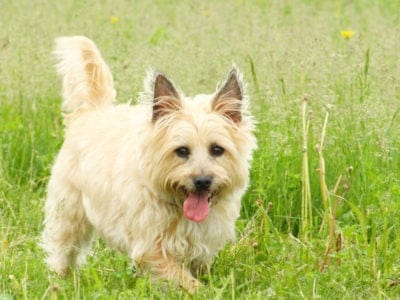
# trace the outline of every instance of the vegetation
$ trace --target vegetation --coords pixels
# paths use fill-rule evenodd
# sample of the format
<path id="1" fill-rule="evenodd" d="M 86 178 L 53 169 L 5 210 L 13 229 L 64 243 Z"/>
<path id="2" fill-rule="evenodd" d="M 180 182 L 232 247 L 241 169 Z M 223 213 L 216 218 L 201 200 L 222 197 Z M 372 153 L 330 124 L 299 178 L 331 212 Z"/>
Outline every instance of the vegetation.
<path id="1" fill-rule="evenodd" d="M 242 215 L 237 224 L 237 241 L 225 247 L 215 261 L 210 273 L 201 280 L 207 285 L 195 295 L 194 299 L 339 298 L 395 298 L 400 296 L 400 64 L 400 1 L 341 0 L 331 1 L 304 0 L 300 1 L 122 1 L 25 1 L 2 2 L 0 13 L 0 183 L 0 299 L 85 298 L 89 299 L 190 298 L 183 290 L 152 285 L 149 278 L 138 276 L 125 255 L 111 250 L 99 240 L 86 266 L 63 279 L 49 272 L 43 263 L 43 254 L 37 244 L 43 218 L 42 210 L 50 168 L 63 139 L 60 105 L 60 82 L 54 72 L 54 59 L 51 54 L 54 38 L 61 35 L 85 35 L 95 40 L 114 74 L 120 102 L 135 101 L 147 69 L 152 67 L 167 73 L 188 95 L 214 91 L 216 81 L 224 79 L 234 61 L 244 73 L 253 111 L 258 123 L 259 149 L 254 158 L 250 187 L 243 203 Z"/>

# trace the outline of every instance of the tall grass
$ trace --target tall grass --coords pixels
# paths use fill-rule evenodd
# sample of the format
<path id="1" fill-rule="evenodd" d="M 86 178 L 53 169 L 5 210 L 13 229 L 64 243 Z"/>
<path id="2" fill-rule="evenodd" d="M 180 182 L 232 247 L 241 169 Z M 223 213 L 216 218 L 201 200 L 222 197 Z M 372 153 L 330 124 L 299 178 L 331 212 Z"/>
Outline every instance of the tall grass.
<path id="1" fill-rule="evenodd" d="M 111 250 L 101 241 L 97 242 L 86 266 L 62 279 L 49 272 L 42 262 L 43 254 L 37 245 L 37 237 L 42 227 L 42 208 L 51 164 L 63 140 L 60 110 L 60 83 L 54 72 L 54 61 L 51 54 L 54 38 L 61 35 L 82 34 L 95 39 L 114 75 L 120 102 L 135 101 L 147 68 L 152 67 L 165 72 L 189 95 L 214 91 L 216 82 L 224 79 L 233 62 L 244 72 L 252 110 L 258 122 L 257 133 L 259 149 L 254 156 L 250 187 L 243 201 L 242 214 L 237 223 L 237 242 L 226 246 L 216 259 L 210 273 L 200 279 L 207 285 L 194 297 L 199 299 L 332 298 L 396 298 L 400 293 L 399 223 L 400 201 L 400 122 L 400 84 L 399 1 L 227 1 L 177 1 L 172 3 L 160 1 L 74 1 L 52 2 L 39 0 L 3 2 L 0 7 L 0 140 L 0 298 L 10 299 L 65 298 L 188 298 L 183 291 L 150 284 L 150 278 L 138 276 L 125 255 Z M 354 30 L 352 38 L 342 38 L 340 30 Z M 329 118 L 325 119 L 328 106 Z"/>
<path id="2" fill-rule="evenodd" d="M 307 116 L 307 96 L 305 95 L 303 99 L 302 107 L 303 141 L 302 149 L 303 153 L 302 162 L 302 170 L 301 185 L 302 189 L 301 202 L 301 213 L 300 217 L 301 223 L 301 233 L 303 238 L 307 238 L 307 236 L 312 230 L 312 201 L 310 177 L 309 169 L 308 150 L 308 134 L 310 125 L 310 121 Z"/>

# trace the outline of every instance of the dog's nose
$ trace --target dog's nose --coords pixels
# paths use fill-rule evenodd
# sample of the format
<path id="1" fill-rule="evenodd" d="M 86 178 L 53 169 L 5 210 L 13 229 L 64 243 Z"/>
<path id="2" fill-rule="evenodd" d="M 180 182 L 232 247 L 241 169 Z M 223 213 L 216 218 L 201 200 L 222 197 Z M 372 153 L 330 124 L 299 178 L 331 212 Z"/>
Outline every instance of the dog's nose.
<path id="1" fill-rule="evenodd" d="M 208 190 L 212 183 L 213 178 L 210 176 L 198 176 L 193 179 L 193 182 L 195 186 L 197 191 L 203 191 Z"/>

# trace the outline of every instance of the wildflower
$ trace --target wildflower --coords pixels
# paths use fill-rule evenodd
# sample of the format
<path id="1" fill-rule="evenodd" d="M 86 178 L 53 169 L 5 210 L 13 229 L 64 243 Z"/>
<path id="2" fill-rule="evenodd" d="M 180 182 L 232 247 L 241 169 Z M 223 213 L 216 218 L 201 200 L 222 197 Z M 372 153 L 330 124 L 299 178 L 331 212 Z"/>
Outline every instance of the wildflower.
<path id="1" fill-rule="evenodd" d="M 212 11 L 208 9 L 204 10 L 203 9 L 202 14 L 207 17 L 208 17 L 212 15 Z"/>
<path id="2" fill-rule="evenodd" d="M 354 31 L 348 30 L 343 30 L 340 32 L 342 37 L 346 39 L 350 39 L 355 33 Z"/>
<path id="3" fill-rule="evenodd" d="M 2 250 L 6 250 L 8 247 L 9 243 L 7 239 L 3 239 L 1 242 L 1 248 Z"/>
<path id="4" fill-rule="evenodd" d="M 111 16 L 110 18 L 110 22 L 113 24 L 115 24 L 119 22 L 119 18 L 116 16 Z"/>

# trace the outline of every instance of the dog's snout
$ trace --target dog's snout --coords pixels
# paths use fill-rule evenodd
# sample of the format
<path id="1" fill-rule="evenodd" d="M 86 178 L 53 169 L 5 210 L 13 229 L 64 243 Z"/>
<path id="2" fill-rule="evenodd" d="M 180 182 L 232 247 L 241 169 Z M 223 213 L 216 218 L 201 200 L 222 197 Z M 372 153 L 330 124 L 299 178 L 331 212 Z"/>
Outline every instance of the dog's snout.
<path id="1" fill-rule="evenodd" d="M 210 176 L 198 176 L 193 179 L 193 182 L 195 186 L 196 190 L 200 191 L 204 191 L 209 189 L 212 183 L 213 178 Z"/>

